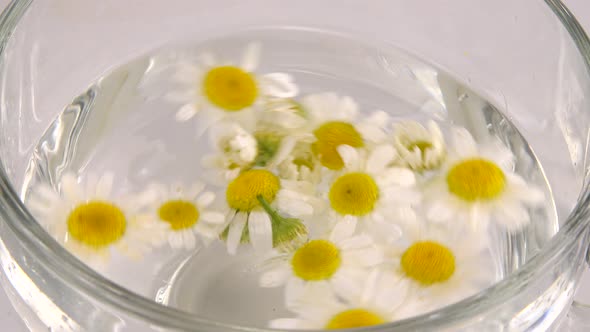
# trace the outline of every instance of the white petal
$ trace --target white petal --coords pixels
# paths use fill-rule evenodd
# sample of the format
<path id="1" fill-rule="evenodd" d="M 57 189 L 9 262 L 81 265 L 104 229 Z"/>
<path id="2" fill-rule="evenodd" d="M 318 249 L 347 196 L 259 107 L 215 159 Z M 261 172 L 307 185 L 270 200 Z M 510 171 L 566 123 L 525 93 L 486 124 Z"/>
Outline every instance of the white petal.
<path id="1" fill-rule="evenodd" d="M 358 105 L 354 100 L 354 99 L 348 96 L 344 96 L 340 101 L 340 113 L 345 116 L 343 117 L 346 119 L 354 119 L 358 113 Z"/>
<path id="2" fill-rule="evenodd" d="M 114 176 L 112 173 L 106 173 L 102 176 L 101 176 L 97 183 L 96 188 L 96 196 L 105 199 L 109 197 L 113 186 Z"/>
<path id="3" fill-rule="evenodd" d="M 351 302 L 355 302 L 359 299 L 363 289 L 362 288 L 363 283 L 362 282 L 366 276 L 366 271 L 359 269 L 349 268 L 345 267 L 341 267 L 334 275 L 330 281 L 336 294 Z"/>
<path id="4" fill-rule="evenodd" d="M 344 163 L 345 168 L 352 170 L 358 170 L 360 167 L 360 159 L 358 153 L 356 149 L 348 145 L 341 145 L 337 147 L 337 150 L 342 159 Z"/>
<path id="5" fill-rule="evenodd" d="M 395 184 L 406 187 L 413 186 L 416 182 L 415 174 L 409 169 L 400 167 L 392 167 L 384 171 L 378 181 L 384 186 L 391 184 Z"/>
<path id="6" fill-rule="evenodd" d="M 397 224 L 390 220 L 385 220 L 385 218 L 382 220 L 377 220 L 377 218 L 373 218 L 374 220 L 367 225 L 369 232 L 374 238 L 384 242 L 385 243 L 392 243 L 400 239 L 403 233 L 401 227 Z"/>
<path id="7" fill-rule="evenodd" d="M 360 123 L 355 125 L 355 129 L 361 134 L 362 138 L 371 142 L 375 143 L 379 143 L 383 142 L 387 140 L 387 134 L 380 128 L 372 124 L 368 123 Z"/>
<path id="8" fill-rule="evenodd" d="M 263 85 L 262 88 L 264 92 L 267 96 L 278 98 L 292 98 L 298 95 L 299 89 L 297 85 L 293 83 L 293 79 L 291 75 L 284 73 L 271 73 L 263 76 L 261 80 Z"/>
<path id="9" fill-rule="evenodd" d="M 207 109 L 207 110 L 203 109 L 203 111 L 199 112 L 199 118 L 195 121 L 196 125 L 195 134 L 196 138 L 200 138 L 205 132 L 208 129 L 213 125 L 219 122 L 225 116 L 224 112 L 216 110 Z M 244 112 L 243 110 L 239 112 Z"/>
<path id="10" fill-rule="evenodd" d="M 194 103 L 188 103 L 179 108 L 175 115 L 175 120 L 178 122 L 184 122 L 189 120 L 194 117 L 197 113 L 199 109 L 196 108 Z"/>
<path id="11" fill-rule="evenodd" d="M 464 128 L 460 127 L 456 127 L 451 130 L 452 140 L 454 147 L 456 153 L 461 156 L 469 156 L 473 155 L 477 153 L 477 145 L 475 141 L 469 132 Z"/>
<path id="12" fill-rule="evenodd" d="M 530 222 L 530 216 L 526 208 L 524 208 L 521 204 L 517 203 L 509 202 L 511 203 L 505 202 L 507 203 L 503 204 L 495 211 L 497 218 L 496 222 L 504 226 L 508 231 L 513 232 L 519 230 Z"/>
<path id="13" fill-rule="evenodd" d="M 198 197 L 196 202 L 199 207 L 206 207 L 210 205 L 214 200 L 215 198 L 215 194 L 212 192 L 204 192 Z"/>
<path id="14" fill-rule="evenodd" d="M 61 190 L 68 201 L 76 201 L 81 199 L 83 195 L 82 187 L 78 183 L 76 177 L 72 174 L 69 173 L 62 176 L 61 183 Z"/>
<path id="15" fill-rule="evenodd" d="M 250 241 L 252 245 L 255 249 L 259 251 L 264 252 L 271 250 L 273 246 L 272 233 L 273 232 L 270 218 L 266 212 L 260 211 L 252 211 L 249 216 L 248 223 Z"/>
<path id="16" fill-rule="evenodd" d="M 240 67 L 247 72 L 255 71 L 259 64 L 261 51 L 261 45 L 258 43 L 251 43 L 247 45 L 247 46 L 243 54 L 241 63 Z"/>
<path id="17" fill-rule="evenodd" d="M 384 257 L 382 252 L 375 246 L 372 247 L 370 247 L 359 249 L 348 249 L 342 253 L 344 260 L 351 264 L 358 266 L 369 267 L 374 266 L 383 262 Z"/>
<path id="18" fill-rule="evenodd" d="M 270 288 L 279 286 L 284 285 L 287 279 L 290 275 L 291 271 L 287 263 L 264 273 L 260 276 L 259 283 L 260 287 Z"/>
<path id="19" fill-rule="evenodd" d="M 225 217 L 222 213 L 216 212 L 204 212 L 199 216 L 202 220 L 212 224 L 217 224 L 217 225 L 221 224 L 225 221 Z"/>
<path id="20" fill-rule="evenodd" d="M 345 216 L 342 220 L 337 223 L 336 224 L 331 232 L 330 237 L 330 241 L 336 243 L 340 243 L 345 240 L 351 237 L 354 233 L 356 229 L 357 223 L 357 218 L 352 216 Z"/>
<path id="21" fill-rule="evenodd" d="M 183 238 L 181 233 L 179 232 L 171 232 L 168 237 L 168 242 L 171 248 L 176 249 L 182 248 L 183 246 Z"/>
<path id="22" fill-rule="evenodd" d="M 448 221 L 453 218 L 455 214 L 451 208 L 444 202 L 440 201 L 436 201 L 431 204 L 428 208 L 427 213 L 427 219 L 436 223 L 440 223 Z"/>
<path id="23" fill-rule="evenodd" d="M 300 199 L 288 197 L 288 195 L 285 195 L 282 190 L 277 197 L 277 204 L 280 210 L 287 214 L 297 217 L 308 216 L 312 215 L 314 211 L 314 207 L 310 204 Z"/>
<path id="24" fill-rule="evenodd" d="M 195 248 L 196 244 L 196 238 L 193 232 L 189 231 L 182 231 L 181 234 L 183 238 L 183 245 L 185 249 L 190 250 Z"/>
<path id="25" fill-rule="evenodd" d="M 285 289 L 285 303 L 287 308 L 294 308 L 298 307 L 301 296 L 304 292 L 306 282 L 296 277 L 291 277 L 287 282 Z"/>
<path id="26" fill-rule="evenodd" d="M 374 174 L 382 172 L 387 166 L 388 164 L 392 162 L 395 156 L 395 151 L 393 147 L 389 145 L 382 145 L 375 148 L 371 153 L 367 161 L 367 172 Z"/>
<path id="27" fill-rule="evenodd" d="M 277 165 L 283 162 L 291 153 L 297 142 L 297 139 L 293 136 L 287 136 L 287 137 L 283 139 L 278 150 L 271 163 L 270 167 Z"/>
<path id="28" fill-rule="evenodd" d="M 339 243 L 338 243 L 340 248 L 344 250 L 357 249 L 365 248 L 372 245 L 373 243 L 372 239 L 369 236 L 365 235 L 358 235 L 360 236 L 355 236 L 344 240 Z"/>
<path id="29" fill-rule="evenodd" d="M 489 223 L 490 215 L 489 211 L 487 211 L 480 203 L 475 203 L 470 206 L 469 211 L 469 221 L 472 226 L 473 230 L 477 230 L 486 229 Z"/>
<path id="30" fill-rule="evenodd" d="M 378 269 L 373 269 L 369 274 L 362 290 L 360 301 L 361 304 L 365 304 L 370 302 L 372 298 L 374 298 L 378 291 L 377 285 L 377 281 L 379 280 L 381 274 Z"/>
<path id="31" fill-rule="evenodd" d="M 247 214 L 239 212 L 234 215 L 232 222 L 230 224 L 227 239 L 227 245 L 228 253 L 233 255 L 235 254 L 240 243 L 243 231 L 246 224 L 247 218 Z"/>

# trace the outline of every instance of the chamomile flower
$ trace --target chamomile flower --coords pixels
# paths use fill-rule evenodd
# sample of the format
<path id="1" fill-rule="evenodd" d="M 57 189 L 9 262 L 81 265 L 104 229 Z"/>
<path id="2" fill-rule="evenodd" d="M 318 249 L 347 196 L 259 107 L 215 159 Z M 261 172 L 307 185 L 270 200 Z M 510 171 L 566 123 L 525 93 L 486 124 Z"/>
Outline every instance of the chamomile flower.
<path id="1" fill-rule="evenodd" d="M 205 184 L 197 182 L 188 188 L 180 184 L 175 184 L 168 187 L 160 184 L 153 184 L 144 194 L 149 201 L 150 212 L 141 216 L 152 222 L 157 222 L 168 226 L 165 233 L 169 246 L 174 249 L 193 249 L 196 245 L 197 237 L 201 238 L 206 244 L 217 237 L 225 220 L 225 215 L 210 208 L 215 199 L 215 193 L 205 190 Z"/>
<path id="2" fill-rule="evenodd" d="M 250 242 L 254 248 L 263 251 L 267 251 L 284 243 L 307 235 L 307 231 L 300 220 L 283 216 L 283 212 L 293 217 L 309 216 L 313 214 L 316 207 L 317 198 L 315 198 L 312 186 L 296 181 L 282 180 L 268 170 L 259 168 L 246 170 L 241 173 L 227 185 L 225 198 L 227 203 L 226 222 L 227 228 L 222 236 L 226 238 L 228 252 L 233 255 L 241 242 Z"/>
<path id="3" fill-rule="evenodd" d="M 260 55 L 260 45 L 253 43 L 248 45 L 239 64 L 228 62 L 221 62 L 211 54 L 202 54 L 196 63 L 180 63 L 174 77 L 182 86 L 179 90 L 170 92 L 167 96 L 168 100 L 180 102 L 183 104 L 176 114 L 176 120 L 185 121 L 200 113 L 204 115 L 196 121 L 199 125 L 198 134 L 212 124 L 222 120 L 234 121 L 240 123 L 252 122 L 253 110 L 268 98 L 291 98 L 298 94 L 298 88 L 293 82 L 292 77 L 285 73 L 275 73 L 260 75 L 254 73 L 258 66 Z"/>
<path id="4" fill-rule="evenodd" d="M 445 158 L 446 153 L 446 149 L 443 135 L 438 125 L 433 121 L 428 121 L 428 129 L 416 121 L 405 121 L 393 124 L 393 144 L 397 151 L 400 157 L 399 162 L 403 165 L 417 171 L 431 170 L 439 167 Z"/>
<path id="5" fill-rule="evenodd" d="M 384 250 L 386 256 L 394 265 L 392 269 L 394 273 L 405 278 L 411 282 L 410 291 L 412 296 L 424 306 L 424 310 L 433 310 L 460 300 L 476 293 L 489 286 L 496 281 L 495 268 L 488 249 L 488 242 L 484 233 L 465 233 L 461 228 L 453 229 L 436 225 L 425 225 L 421 223 L 417 223 L 404 228 L 404 236 L 398 241 L 389 244 Z"/>
<path id="6" fill-rule="evenodd" d="M 355 221 L 359 221 L 360 226 L 366 230 L 377 239 L 389 241 L 394 240 L 400 233 L 398 221 L 412 222 L 416 217 L 413 206 L 421 200 L 420 194 L 414 187 L 416 181 L 414 173 L 407 168 L 388 166 L 395 157 L 395 151 L 390 145 L 379 145 L 367 154 L 367 150 L 360 150 L 346 145 L 338 146 L 338 151 L 344 162 L 344 169 L 336 174 L 330 185 L 328 196 L 331 211 L 341 218 L 350 218 Z"/>
<path id="7" fill-rule="evenodd" d="M 324 167 L 333 170 L 339 170 L 345 165 L 336 148 L 341 145 L 348 145 L 355 148 L 360 148 L 365 146 L 367 142 L 377 142 L 385 139 L 384 129 L 389 120 L 389 116 L 383 112 L 379 111 L 361 120 L 357 103 L 350 97 L 341 97 L 333 93 L 322 93 L 305 96 L 301 103 L 301 107 L 307 120 L 306 126 L 305 124 L 296 135 L 299 141 L 310 143 L 312 151 Z"/>
<path id="8" fill-rule="evenodd" d="M 317 157 L 312 153 L 311 144 L 303 142 L 297 142 L 295 146 L 285 158 L 283 158 L 277 166 L 278 171 L 278 175 L 282 178 L 289 180 L 302 181 L 308 182 L 314 184 L 318 184 L 321 179 L 321 166 Z"/>
<path id="9" fill-rule="evenodd" d="M 369 236 L 365 235 L 353 235 L 355 228 L 354 222 L 348 220 L 337 223 L 327 238 L 317 238 L 309 241 L 298 248 L 286 253 L 279 252 L 272 255 L 270 259 L 262 266 L 266 270 L 261 276 L 259 283 L 261 287 L 277 287 L 286 284 L 286 302 L 288 306 L 297 302 L 301 294 L 307 293 L 307 287 L 325 287 L 333 290 L 338 294 L 344 296 L 354 296 L 360 293 L 359 286 L 367 275 L 370 268 L 382 262 L 383 256 Z"/>
<path id="10" fill-rule="evenodd" d="M 164 242 L 163 231 L 165 229 L 162 225 L 137 218 L 137 214 L 142 207 L 133 199 L 116 199 L 112 193 L 113 177 L 112 173 L 105 173 L 101 177 L 89 176 L 85 184 L 79 183 L 73 174 L 67 173 L 62 176 L 59 184 L 60 192 L 56 192 L 48 184 L 40 184 L 33 193 L 27 205 L 40 224 L 61 244 L 80 259 L 96 267 L 101 266 L 108 260 L 111 248 L 116 249 L 122 253 L 135 258 Z"/>
<path id="11" fill-rule="evenodd" d="M 272 320 L 269 325 L 273 328 L 284 329 L 337 329 L 365 327 L 383 324 L 404 318 L 402 312 L 406 307 L 411 305 L 411 300 L 407 296 L 408 290 L 407 283 L 389 274 L 383 273 L 378 270 L 373 270 L 366 279 L 362 282 L 360 295 L 349 298 L 339 297 L 328 289 L 321 287 L 310 287 L 290 309 L 297 314 L 297 318 L 281 318 Z"/>
<path id="12" fill-rule="evenodd" d="M 453 222 L 459 219 L 467 220 L 474 229 L 480 228 L 485 229 L 491 220 L 510 231 L 516 231 L 527 225 L 530 221 L 530 216 L 527 208 L 539 206 L 544 200 L 544 195 L 542 191 L 534 186 L 526 183 L 523 178 L 513 172 L 513 155 L 506 147 L 499 142 L 490 143 L 480 147 L 465 128 L 456 128 L 452 131 L 454 146 L 453 154 L 449 154 L 448 163 L 443 167 L 441 175 L 426 188 L 429 205 L 427 209 L 427 215 L 430 220 L 436 222 Z"/>
<path id="13" fill-rule="evenodd" d="M 233 180 L 243 169 L 251 167 L 255 160 L 258 153 L 258 144 L 255 136 L 236 123 L 227 123 L 223 122 L 212 126 L 209 132 L 214 152 L 203 157 L 202 162 L 203 166 L 218 173 L 221 182 Z"/>

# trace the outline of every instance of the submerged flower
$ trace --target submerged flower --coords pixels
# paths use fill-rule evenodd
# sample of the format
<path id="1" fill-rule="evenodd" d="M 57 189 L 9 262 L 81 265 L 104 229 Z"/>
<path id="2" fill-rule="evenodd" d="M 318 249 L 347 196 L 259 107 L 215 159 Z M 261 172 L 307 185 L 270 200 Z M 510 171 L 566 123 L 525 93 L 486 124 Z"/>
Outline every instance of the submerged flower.
<path id="1" fill-rule="evenodd" d="M 311 191 L 312 187 L 293 181 L 281 180 L 273 173 L 264 169 L 251 169 L 243 172 L 228 184 L 226 191 L 226 202 L 229 209 L 226 215 L 227 230 L 221 235 L 226 237 L 228 252 L 232 254 L 236 252 L 238 245 L 242 242 L 250 242 L 257 250 L 266 251 L 288 240 L 294 240 L 298 237 L 306 235 L 306 229 L 298 219 L 282 217 L 281 212 L 294 217 L 308 216 L 314 213 L 315 202 Z M 290 236 L 282 233 L 287 232 Z"/>
<path id="2" fill-rule="evenodd" d="M 178 121 L 185 121 L 200 113 L 205 116 L 199 118 L 199 134 L 212 124 L 222 120 L 232 120 L 239 123 L 247 123 L 252 121 L 252 111 L 266 99 L 271 98 L 291 98 L 298 94 L 298 87 L 293 83 L 290 75 L 283 73 L 275 73 L 263 75 L 258 75 L 254 73 L 258 66 L 260 54 L 260 44 L 250 44 L 246 49 L 239 64 L 220 62 L 210 54 L 201 54 L 198 63 L 180 63 L 174 77 L 182 86 L 179 90 L 169 93 L 167 97 L 171 100 L 184 103 L 175 116 Z"/>
<path id="3" fill-rule="evenodd" d="M 405 168 L 388 166 L 395 157 L 395 151 L 391 146 L 381 145 L 373 149 L 367 156 L 365 151 L 355 149 L 349 146 L 342 145 L 338 149 L 345 165 L 341 172 L 337 173 L 329 188 L 329 201 L 332 211 L 342 218 L 350 218 L 355 221 L 359 221 L 361 227 L 366 229 L 373 237 L 389 241 L 393 240 L 400 235 L 399 222 L 411 222 L 417 218 L 412 206 L 420 201 L 420 194 L 413 188 L 415 184 L 415 177 L 413 172 Z"/>
<path id="4" fill-rule="evenodd" d="M 394 273 L 405 278 L 411 282 L 412 296 L 423 303 L 428 309 L 432 310 L 452 303 L 474 294 L 491 285 L 496 280 L 495 268 L 488 251 L 488 243 L 484 233 L 466 233 L 460 229 L 453 229 L 434 226 L 426 226 L 418 224 L 404 228 L 404 236 L 399 241 L 391 243 L 384 249 L 386 256 L 390 258 L 394 265 L 392 269 Z"/>
<path id="5" fill-rule="evenodd" d="M 340 170 L 345 164 L 336 149 L 341 145 L 346 145 L 356 148 L 364 147 L 367 142 L 375 142 L 385 138 L 384 128 L 390 118 L 383 112 L 376 112 L 368 117 L 361 118 L 355 101 L 349 97 L 341 97 L 333 93 L 321 93 L 305 96 L 301 103 L 301 108 L 307 120 L 306 125 L 300 128 L 298 133 L 293 134 L 298 140 L 311 144 L 311 150 L 323 166 L 332 170 Z"/>
<path id="6" fill-rule="evenodd" d="M 137 214 L 142 207 L 131 199 L 122 199 L 118 200 L 112 195 L 113 175 L 107 172 L 100 177 L 89 176 L 85 184 L 80 184 L 72 173 L 62 175 L 59 186 L 60 192 L 56 192 L 46 184 L 40 184 L 33 193 L 27 205 L 40 224 L 61 244 L 72 253 L 89 264 L 104 263 L 109 256 L 110 248 L 115 248 L 122 253 L 132 257 L 136 257 L 163 243 L 165 226 L 137 218 Z"/>
<path id="7" fill-rule="evenodd" d="M 173 248 L 193 249 L 196 244 L 196 237 L 199 236 L 206 241 L 210 241 L 218 236 L 221 227 L 225 220 L 225 216 L 221 213 L 208 208 L 215 199 L 215 194 L 208 191 L 204 191 L 205 185 L 199 182 L 193 184 L 190 188 L 177 184 L 168 187 L 158 184 L 147 190 L 146 195 L 152 196 L 149 203 L 151 212 L 142 216 L 152 222 L 158 222 L 169 226 L 165 232 L 169 245 Z"/>
<path id="8" fill-rule="evenodd" d="M 318 159 L 311 151 L 311 144 L 302 142 L 298 142 L 290 152 L 277 166 L 279 176 L 284 179 L 309 182 L 315 184 L 319 183 L 321 179 L 321 166 Z"/>
<path id="9" fill-rule="evenodd" d="M 459 219 L 467 219 L 473 228 L 485 228 L 491 220 L 511 231 L 519 230 L 530 222 L 530 216 L 527 207 L 538 207 L 544 201 L 544 195 L 542 191 L 535 187 L 526 183 L 522 178 L 511 170 L 513 162 L 513 155 L 507 148 L 499 143 L 485 145 L 479 148 L 467 130 L 460 128 L 453 129 L 454 155 L 449 155 L 449 160 L 443 169 L 442 175 L 427 187 L 427 195 L 430 204 L 427 209 L 427 215 L 430 220 L 437 222 L 453 222 Z"/>
<path id="10" fill-rule="evenodd" d="M 332 289 L 338 294 L 343 295 L 353 296 L 359 293 L 359 284 L 366 276 L 369 268 L 381 263 L 383 256 L 368 235 L 353 236 L 355 228 L 353 221 L 343 221 L 337 223 L 328 238 L 319 238 L 311 240 L 296 249 L 286 253 L 277 253 L 270 258 L 265 265 L 266 271 L 261 275 L 260 283 L 261 287 L 276 287 L 286 284 L 286 301 L 287 305 L 295 303 L 308 287 L 324 287 Z"/>
<path id="11" fill-rule="evenodd" d="M 399 123 L 394 124 L 393 143 L 400 157 L 399 160 L 405 166 L 417 171 L 430 170 L 438 168 L 444 160 L 446 153 L 446 149 L 443 135 L 437 124 L 433 121 L 429 121 L 427 129 L 419 123 L 415 121 L 404 121 Z"/>
<path id="12" fill-rule="evenodd" d="M 210 139 L 214 148 L 214 153 L 206 155 L 202 158 L 202 164 L 206 168 L 217 172 L 216 176 L 222 184 L 232 180 L 243 171 L 254 167 L 272 169 L 291 155 L 295 141 L 287 137 L 287 132 L 279 128 L 271 128 L 258 122 L 251 128 L 244 128 L 240 124 L 231 122 L 222 122 L 210 127 Z"/>
<path id="13" fill-rule="evenodd" d="M 346 298 L 338 297 L 328 289 L 321 287 L 310 287 L 290 309 L 297 314 L 297 318 L 281 318 L 272 320 L 269 325 L 273 328 L 284 329 L 325 329 L 330 330 L 366 327 L 383 324 L 404 318 L 403 312 L 406 307 L 411 306 L 410 300 L 407 296 L 407 284 L 389 274 L 382 273 L 374 269 L 362 283 L 359 295 Z"/>

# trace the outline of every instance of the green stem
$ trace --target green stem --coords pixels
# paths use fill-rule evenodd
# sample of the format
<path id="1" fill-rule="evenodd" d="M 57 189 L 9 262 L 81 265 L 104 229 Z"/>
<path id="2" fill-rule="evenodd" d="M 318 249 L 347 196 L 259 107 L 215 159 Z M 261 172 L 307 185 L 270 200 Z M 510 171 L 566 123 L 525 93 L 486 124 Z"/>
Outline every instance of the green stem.
<path id="1" fill-rule="evenodd" d="M 282 216 L 274 209 L 270 205 L 262 196 L 257 196 L 257 198 L 263 208 L 270 218 L 272 227 L 273 246 L 276 247 L 280 245 L 295 245 L 296 240 L 305 240 L 307 237 L 307 229 L 303 223 L 299 219 L 293 218 L 287 218 Z"/>

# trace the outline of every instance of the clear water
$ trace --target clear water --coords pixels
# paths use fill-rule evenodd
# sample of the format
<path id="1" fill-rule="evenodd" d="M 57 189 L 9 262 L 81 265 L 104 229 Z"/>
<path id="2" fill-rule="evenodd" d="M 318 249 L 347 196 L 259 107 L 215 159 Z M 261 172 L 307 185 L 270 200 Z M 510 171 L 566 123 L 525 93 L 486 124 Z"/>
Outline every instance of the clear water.
<path id="1" fill-rule="evenodd" d="M 179 52 L 190 54 L 208 50 L 238 57 L 246 43 L 258 40 L 264 45 L 260 72 L 287 72 L 293 75 L 302 89 L 301 94 L 329 91 L 352 96 L 366 112 L 381 108 L 398 119 L 407 118 L 419 120 L 435 119 L 444 125 L 458 124 L 468 128 L 478 140 L 494 134 L 514 151 L 517 158 L 516 171 L 527 180 L 545 189 L 549 198 L 551 192 L 541 168 L 528 144 L 502 112 L 465 86 L 420 59 L 393 48 L 362 43 L 353 39 L 314 31 L 283 31 L 279 34 L 260 30 L 191 45 L 169 46 L 121 66 L 98 80 L 71 102 L 55 120 L 41 139 L 31 161 L 22 193 L 25 197 L 39 181 L 55 184 L 65 170 L 99 173 L 112 170 L 116 175 L 117 191 L 136 191 L 152 180 L 164 182 L 179 180 L 188 182 L 198 179 L 201 171 L 199 159 L 208 145 L 205 139 L 195 140 L 193 123 L 176 123 L 174 117 L 175 107 L 157 96 L 147 96 L 140 92 L 139 86 L 145 75 L 151 75 L 161 60 Z M 265 326 L 269 319 L 292 316 L 282 306 L 282 288 L 262 289 L 258 287 L 253 252 L 242 249 L 236 257 L 227 255 L 223 244 L 217 243 L 207 249 L 190 252 L 176 252 L 166 248 L 147 256 L 144 260 L 130 263 L 116 257 L 105 275 L 114 281 L 155 301 L 212 319 L 252 326 Z M 522 233 L 511 235 L 495 230 L 497 278 L 512 272 L 530 258 L 558 229 L 557 213 L 552 200 L 546 207 L 535 211 L 534 223 Z M 162 83 L 161 90 L 166 92 L 167 86 Z"/>

